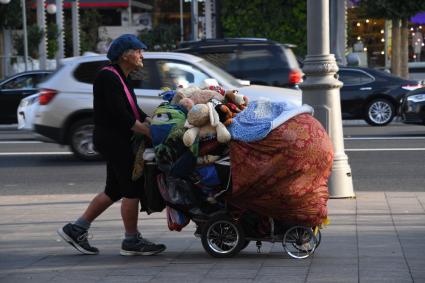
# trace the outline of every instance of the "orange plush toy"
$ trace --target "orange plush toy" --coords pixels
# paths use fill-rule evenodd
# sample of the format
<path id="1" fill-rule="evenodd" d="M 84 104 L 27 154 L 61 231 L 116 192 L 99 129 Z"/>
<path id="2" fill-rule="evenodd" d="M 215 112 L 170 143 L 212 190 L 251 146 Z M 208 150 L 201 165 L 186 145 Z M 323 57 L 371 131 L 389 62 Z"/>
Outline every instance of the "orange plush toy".
<path id="1" fill-rule="evenodd" d="M 230 125 L 233 121 L 233 119 L 232 118 L 236 116 L 236 113 L 232 112 L 227 105 L 223 104 L 220 104 L 215 107 L 215 108 L 219 116 L 220 121 L 226 126 Z"/>

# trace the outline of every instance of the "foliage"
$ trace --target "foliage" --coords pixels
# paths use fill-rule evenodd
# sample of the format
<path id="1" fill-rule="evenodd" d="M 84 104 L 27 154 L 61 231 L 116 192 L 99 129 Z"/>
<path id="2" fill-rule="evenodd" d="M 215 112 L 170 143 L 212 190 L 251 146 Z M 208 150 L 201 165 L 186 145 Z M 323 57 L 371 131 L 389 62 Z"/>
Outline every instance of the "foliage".
<path id="1" fill-rule="evenodd" d="M 88 51 L 96 51 L 97 47 L 97 43 L 99 40 L 98 32 L 98 28 L 100 25 L 102 18 L 100 14 L 97 10 L 85 10 L 81 11 L 80 20 L 80 28 L 81 32 L 80 37 L 80 43 L 81 53 Z"/>
<path id="2" fill-rule="evenodd" d="M 402 0 L 404 1 L 396 0 L 361 0 L 359 6 L 364 15 L 370 17 L 375 18 L 396 19 L 409 18 L 413 16 L 419 12 L 425 10 L 425 1 L 411 0 Z"/>
<path id="3" fill-rule="evenodd" d="M 55 58 L 56 52 L 58 51 L 58 47 L 57 38 L 59 37 L 59 33 L 58 26 L 54 23 L 49 23 L 47 27 L 47 56 L 50 60 L 51 59 Z"/>
<path id="4" fill-rule="evenodd" d="M 10 29 L 18 29 L 22 27 L 22 9 L 20 5 L 20 1 L 14 0 L 16 1 L 12 1 L 8 4 L 0 4 L 0 27 Z"/>
<path id="5" fill-rule="evenodd" d="M 95 52 L 97 48 L 97 43 L 99 39 L 98 34 L 98 29 L 101 24 L 101 15 L 97 10 L 91 9 L 89 10 L 80 10 L 79 22 L 80 26 L 80 53 L 82 54 L 87 51 Z M 73 50 L 72 27 L 72 17 L 71 15 L 65 19 L 65 52 L 66 56 L 73 56 Z"/>
<path id="6" fill-rule="evenodd" d="M 145 30 L 140 32 L 139 37 L 147 46 L 149 50 L 154 51 L 169 51 L 175 49 L 176 45 L 179 40 L 180 32 L 179 26 L 175 25 L 159 24 L 158 26 L 154 27 L 150 30 Z"/>
<path id="7" fill-rule="evenodd" d="M 307 14 L 306 1 L 290 0 L 236 0 L 232 1 L 222 1 L 221 20 L 223 28 L 223 33 L 225 37 L 259 37 L 266 38 L 283 43 L 291 43 L 299 46 L 293 51 L 299 55 L 305 55 L 307 48 Z"/>
<path id="8" fill-rule="evenodd" d="M 38 58 L 39 56 L 38 52 L 38 48 L 44 34 L 42 30 L 36 25 L 32 25 L 28 27 L 27 32 L 28 51 L 28 55 L 33 58 Z M 24 38 L 23 34 L 19 34 L 21 35 L 15 35 L 14 38 L 14 44 L 15 48 L 17 51 L 17 55 L 22 56 L 24 55 Z"/>

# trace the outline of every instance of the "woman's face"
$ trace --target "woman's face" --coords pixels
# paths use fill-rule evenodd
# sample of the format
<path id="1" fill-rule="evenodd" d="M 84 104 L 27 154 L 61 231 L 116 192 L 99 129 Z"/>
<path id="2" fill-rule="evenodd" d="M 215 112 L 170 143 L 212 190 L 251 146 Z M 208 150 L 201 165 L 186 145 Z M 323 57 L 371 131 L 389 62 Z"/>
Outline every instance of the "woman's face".
<path id="1" fill-rule="evenodd" d="M 143 50 L 141 49 L 133 49 L 126 51 L 126 52 L 123 56 L 123 58 L 128 65 L 134 70 L 138 69 L 143 67 Z"/>

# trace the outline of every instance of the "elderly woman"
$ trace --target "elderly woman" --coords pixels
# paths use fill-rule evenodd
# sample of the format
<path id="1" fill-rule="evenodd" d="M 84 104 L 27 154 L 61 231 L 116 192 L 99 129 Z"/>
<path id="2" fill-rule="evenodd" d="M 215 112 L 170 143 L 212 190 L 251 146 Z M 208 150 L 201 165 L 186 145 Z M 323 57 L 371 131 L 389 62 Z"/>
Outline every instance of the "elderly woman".
<path id="1" fill-rule="evenodd" d="M 83 254 L 98 254 L 98 249 L 90 245 L 87 238 L 90 225 L 96 218 L 115 202 L 121 199 L 121 214 L 125 231 L 125 237 L 122 242 L 120 255 L 152 255 L 163 251 L 166 247 L 161 244 L 155 244 L 143 238 L 137 227 L 138 223 L 139 201 L 143 183 L 132 181 L 132 169 L 134 161 L 134 155 L 131 148 L 131 138 L 135 132 L 150 137 L 150 132 L 148 124 L 149 118 L 137 105 L 134 91 L 128 79 L 131 72 L 143 67 L 143 50 L 147 47 L 133 35 L 126 34 L 119 37 L 113 41 L 106 56 L 112 61 L 110 65 L 100 70 L 93 85 L 94 103 L 94 143 L 97 149 L 106 160 L 106 184 L 104 192 L 99 193 L 91 202 L 84 213 L 73 223 L 69 223 L 58 230 L 58 234 L 66 241 Z"/>

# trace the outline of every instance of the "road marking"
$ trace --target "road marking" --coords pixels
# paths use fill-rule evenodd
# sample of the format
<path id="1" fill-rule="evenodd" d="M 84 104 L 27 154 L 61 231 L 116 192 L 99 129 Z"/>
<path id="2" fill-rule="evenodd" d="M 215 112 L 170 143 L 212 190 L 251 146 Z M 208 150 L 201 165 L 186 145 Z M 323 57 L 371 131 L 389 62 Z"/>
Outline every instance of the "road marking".
<path id="1" fill-rule="evenodd" d="M 343 139 L 345 140 L 418 140 L 425 139 L 425 136 L 421 137 L 347 137 Z"/>
<path id="2" fill-rule="evenodd" d="M 69 155 L 74 154 L 71 152 L 2 152 L 1 154 L 0 152 L 0 156 L 11 156 L 28 155 Z"/>
<path id="3" fill-rule="evenodd" d="M 0 144 L 33 144 L 42 143 L 44 142 L 38 141 L 0 141 Z"/>
<path id="4" fill-rule="evenodd" d="M 425 148 L 359 148 L 357 149 L 345 149 L 345 151 L 425 151 Z"/>

